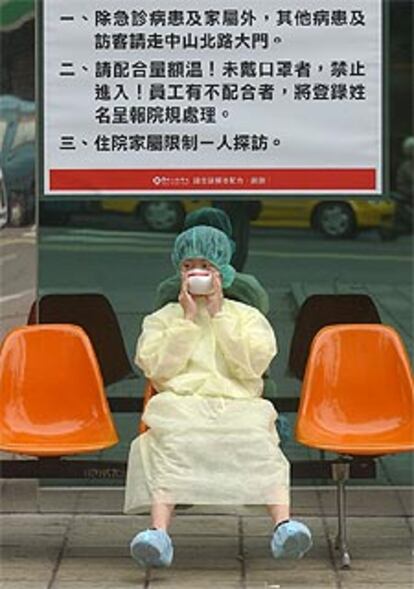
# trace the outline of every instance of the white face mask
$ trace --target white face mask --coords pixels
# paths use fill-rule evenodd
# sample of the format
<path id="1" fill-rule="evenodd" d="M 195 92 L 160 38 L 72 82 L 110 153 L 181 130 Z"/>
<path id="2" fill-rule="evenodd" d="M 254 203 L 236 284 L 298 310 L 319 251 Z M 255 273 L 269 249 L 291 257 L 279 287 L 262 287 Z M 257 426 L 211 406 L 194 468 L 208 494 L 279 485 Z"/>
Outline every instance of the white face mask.
<path id="1" fill-rule="evenodd" d="M 213 276 L 211 272 L 207 270 L 201 270 L 195 269 L 191 270 L 187 273 L 188 281 L 188 289 L 191 294 L 196 295 L 207 295 L 213 293 Z"/>

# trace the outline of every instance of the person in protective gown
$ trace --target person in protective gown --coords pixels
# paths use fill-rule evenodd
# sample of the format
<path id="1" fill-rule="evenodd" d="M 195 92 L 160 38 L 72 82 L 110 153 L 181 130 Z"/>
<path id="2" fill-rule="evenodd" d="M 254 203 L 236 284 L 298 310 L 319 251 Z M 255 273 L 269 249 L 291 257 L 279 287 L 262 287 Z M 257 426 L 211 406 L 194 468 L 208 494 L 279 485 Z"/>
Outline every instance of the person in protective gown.
<path id="1" fill-rule="evenodd" d="M 142 418 L 149 429 L 132 442 L 129 455 L 124 510 L 127 514 L 137 513 L 151 505 L 152 528 L 139 532 L 132 540 L 130 546 L 132 556 L 142 566 L 169 566 L 173 558 L 173 546 L 168 530 L 175 504 L 244 505 L 266 505 L 275 527 L 271 539 L 271 551 L 275 558 L 287 557 L 301 558 L 312 545 L 310 530 L 302 523 L 290 519 L 289 498 L 289 463 L 280 448 L 275 423 L 277 413 L 270 402 L 262 398 L 263 383 L 262 376 L 277 351 L 275 335 L 267 319 L 258 310 L 243 303 L 223 297 L 223 289 L 230 287 L 236 272 L 230 264 L 232 249 L 226 234 L 214 227 L 196 226 L 178 235 L 174 245 L 172 260 L 181 277 L 181 289 L 178 302 L 170 303 L 146 317 L 137 343 L 136 362 L 158 391 L 147 404 Z M 211 283 L 206 294 L 193 294 L 194 275 L 207 275 Z"/>
<path id="2" fill-rule="evenodd" d="M 268 294 L 256 277 L 250 274 L 236 271 L 233 280 L 227 287 L 223 287 L 224 297 L 245 303 L 256 308 L 264 315 L 268 315 L 270 308 Z M 232 238 L 233 234 L 232 222 L 225 211 L 214 207 L 202 207 L 187 214 L 184 221 L 184 230 L 201 225 L 213 227 L 222 231 L 227 235 L 231 247 L 233 260 L 237 246 Z M 168 303 L 177 301 L 181 290 L 181 275 L 176 273 L 161 282 L 157 288 L 155 299 L 154 310 L 159 309 Z M 268 371 L 263 375 L 264 381 L 264 387 L 263 396 L 268 397 L 276 397 L 276 383 Z M 281 415 L 277 423 L 279 432 L 283 437 L 282 441 L 290 439 L 291 435 L 289 422 L 285 415 Z"/>

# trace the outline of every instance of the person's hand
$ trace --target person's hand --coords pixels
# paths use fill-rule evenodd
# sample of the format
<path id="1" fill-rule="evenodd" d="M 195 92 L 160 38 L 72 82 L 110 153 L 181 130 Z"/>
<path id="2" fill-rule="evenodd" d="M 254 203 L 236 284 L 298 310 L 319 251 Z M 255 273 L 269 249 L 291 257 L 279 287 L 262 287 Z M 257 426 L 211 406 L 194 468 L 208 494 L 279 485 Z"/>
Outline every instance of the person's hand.
<path id="1" fill-rule="evenodd" d="M 197 305 L 194 299 L 188 290 L 188 280 L 186 274 L 183 273 L 181 279 L 181 289 L 179 295 L 178 300 L 182 307 L 184 312 L 184 317 L 189 320 L 194 321 L 197 313 Z"/>
<path id="2" fill-rule="evenodd" d="M 212 294 L 206 296 L 206 307 L 211 317 L 213 317 L 221 310 L 223 302 L 223 294 L 220 273 L 214 269 L 213 274 L 213 290 Z"/>

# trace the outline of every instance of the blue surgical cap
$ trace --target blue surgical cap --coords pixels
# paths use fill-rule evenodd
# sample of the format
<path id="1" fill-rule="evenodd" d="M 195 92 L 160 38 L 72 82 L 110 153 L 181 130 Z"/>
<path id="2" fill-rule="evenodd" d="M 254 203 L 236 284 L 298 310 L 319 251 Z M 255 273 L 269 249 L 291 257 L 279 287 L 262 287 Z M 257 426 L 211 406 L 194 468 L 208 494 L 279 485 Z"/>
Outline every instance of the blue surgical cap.
<path id="1" fill-rule="evenodd" d="M 235 270 L 230 264 L 232 253 L 232 246 L 226 234 L 218 229 L 208 226 L 202 225 L 198 225 L 184 231 L 178 235 L 175 241 L 172 254 L 172 261 L 174 265 L 178 270 L 184 260 L 198 258 L 206 259 L 218 269 L 221 275 L 223 288 L 228 288 L 233 282 L 235 275 Z"/>
<path id="2" fill-rule="evenodd" d="M 232 237 L 233 230 L 231 220 L 225 211 L 218 208 L 208 207 L 204 207 L 190 212 L 186 216 L 184 222 L 184 229 L 188 229 L 195 226 L 203 225 L 217 228 L 226 234 L 232 247 L 232 253 L 235 253 L 236 245 Z"/>

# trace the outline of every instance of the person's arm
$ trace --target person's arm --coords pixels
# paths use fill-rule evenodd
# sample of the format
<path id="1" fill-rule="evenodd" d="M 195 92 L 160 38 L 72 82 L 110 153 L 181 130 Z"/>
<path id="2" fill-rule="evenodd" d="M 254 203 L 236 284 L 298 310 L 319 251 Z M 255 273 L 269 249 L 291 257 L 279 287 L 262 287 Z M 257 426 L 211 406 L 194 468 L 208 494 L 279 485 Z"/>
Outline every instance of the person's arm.
<path id="1" fill-rule="evenodd" d="M 156 381 L 168 380 L 182 371 L 185 367 L 190 357 L 195 344 L 200 334 L 200 327 L 190 320 L 185 318 L 183 313 L 178 314 L 172 305 L 144 318 L 143 330 L 138 340 L 135 361 L 138 366 L 142 369 L 147 378 Z"/>
<path id="2" fill-rule="evenodd" d="M 230 371 L 239 379 L 247 379 L 261 377 L 277 352 L 276 339 L 272 327 L 265 317 L 258 310 L 245 306 L 236 310 L 234 307 L 223 306 L 222 310 L 213 317 L 213 324 L 218 344 L 228 363 Z"/>

